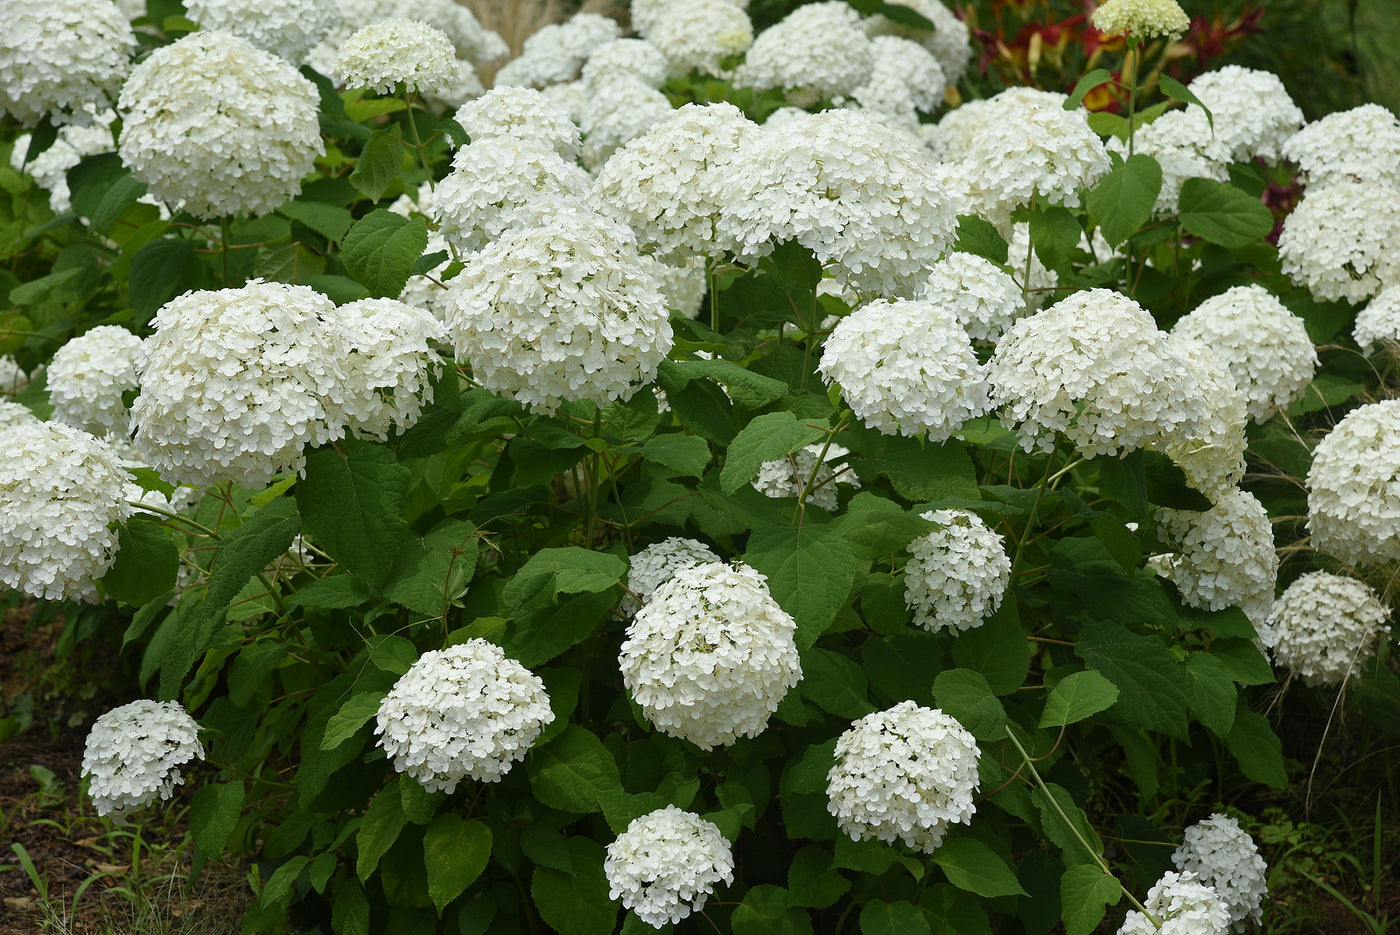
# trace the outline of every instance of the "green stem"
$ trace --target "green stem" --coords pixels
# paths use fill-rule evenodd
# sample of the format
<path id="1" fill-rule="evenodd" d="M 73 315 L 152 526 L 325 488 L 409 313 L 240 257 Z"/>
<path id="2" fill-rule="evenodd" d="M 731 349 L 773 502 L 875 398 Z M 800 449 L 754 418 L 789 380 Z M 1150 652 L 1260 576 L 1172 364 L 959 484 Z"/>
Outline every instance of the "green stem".
<path id="1" fill-rule="evenodd" d="M 225 288 L 230 287 L 229 246 L 229 221 L 227 216 L 220 217 L 222 268 L 222 280 Z"/>
<path id="2" fill-rule="evenodd" d="M 589 486 L 587 528 L 586 538 L 588 548 L 592 548 L 599 515 L 599 496 L 601 484 L 600 471 L 600 453 L 591 448 L 588 457 L 587 479 Z M 602 433 L 602 408 L 596 408 L 591 428 L 591 438 L 600 438 Z"/>
<path id="3" fill-rule="evenodd" d="M 710 309 L 710 329 L 718 333 L 720 312 L 718 291 L 716 287 L 716 280 L 717 262 L 712 258 L 707 258 L 706 265 L 707 287 Z"/>
<path id="4" fill-rule="evenodd" d="M 433 175 L 427 164 L 422 140 L 413 114 L 412 101 L 412 96 L 404 84 L 399 85 L 404 89 L 404 98 L 406 106 L 406 116 L 414 141 L 414 145 L 421 165 L 423 169 L 430 192 L 434 191 Z"/>
<path id="5" fill-rule="evenodd" d="M 828 432 L 825 441 L 811 472 L 805 483 L 800 486 L 798 501 L 793 516 L 793 524 L 799 524 L 799 519 L 805 515 L 805 504 L 809 494 L 815 483 L 818 472 L 825 463 L 826 456 L 834 439 L 835 435 L 844 429 L 847 423 L 847 417 L 843 414 L 837 425 Z"/>
<path id="6" fill-rule="evenodd" d="M 214 530 L 182 514 L 138 501 L 127 501 L 129 505 L 141 510 L 147 511 L 174 520 L 185 523 L 190 527 L 216 540 L 220 539 L 220 534 Z"/>
<path id="7" fill-rule="evenodd" d="M 1048 458 L 1044 474 L 1036 486 L 1037 495 L 1026 521 L 1022 534 L 1018 539 L 1012 563 L 1012 573 L 1014 574 L 1019 565 L 1025 545 L 1029 539 L 1031 531 L 1037 519 L 1038 511 L 1051 478 L 1054 460 L 1053 451 Z"/>

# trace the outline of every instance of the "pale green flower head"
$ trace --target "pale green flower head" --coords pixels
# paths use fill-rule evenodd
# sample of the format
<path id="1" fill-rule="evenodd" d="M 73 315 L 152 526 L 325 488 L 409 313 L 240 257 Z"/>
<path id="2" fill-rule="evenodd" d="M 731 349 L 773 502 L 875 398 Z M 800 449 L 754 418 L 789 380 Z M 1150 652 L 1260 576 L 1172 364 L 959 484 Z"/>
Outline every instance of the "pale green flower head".
<path id="1" fill-rule="evenodd" d="M 1189 19 L 1177 0 L 1107 0 L 1096 9 L 1091 18 L 1094 25 L 1104 33 L 1112 35 L 1130 34 L 1139 38 L 1149 38 L 1159 36 L 1175 39 L 1184 33 L 1189 26 Z"/>

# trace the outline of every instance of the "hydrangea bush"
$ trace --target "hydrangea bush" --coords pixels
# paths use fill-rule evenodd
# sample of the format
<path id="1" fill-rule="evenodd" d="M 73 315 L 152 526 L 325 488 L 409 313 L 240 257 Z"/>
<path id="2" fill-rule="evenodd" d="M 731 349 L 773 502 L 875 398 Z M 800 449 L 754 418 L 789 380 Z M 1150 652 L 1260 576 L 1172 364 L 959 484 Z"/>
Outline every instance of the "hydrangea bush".
<path id="1" fill-rule="evenodd" d="M 258 891 L 243 927 L 250 932 L 731 932 L 1224 932 L 1269 918 L 1265 864 L 1236 819 L 1291 778 L 1272 697 L 1396 724 L 1387 596 L 1400 550 L 1394 380 L 1396 121 L 1365 107 L 1306 127 L 1274 76 L 1232 68 L 1142 88 L 1105 68 L 1062 90 L 1014 89 L 957 106 L 973 57 L 967 25 L 941 3 L 807 3 L 764 30 L 739 1 L 638 0 L 632 26 L 587 12 L 537 31 L 484 93 L 476 65 L 505 60 L 504 43 L 456 3 L 362 0 L 270 5 L 297 28 L 253 28 L 222 3 L 154 0 L 130 33 L 104 0 L 77 27 L 68 2 L 9 16 L 20 40 L 0 44 L 0 541 L 0 583 L 69 613 L 70 638 L 113 648 L 131 702 L 93 725 L 83 768 L 99 812 L 120 815 L 186 790 L 194 860 L 246 857 Z M 1175 0 L 1111 0 L 1095 14 L 1110 56 L 1164 42 L 1189 24 Z M 1089 112 L 1085 96 L 1111 82 L 1125 109 Z"/>

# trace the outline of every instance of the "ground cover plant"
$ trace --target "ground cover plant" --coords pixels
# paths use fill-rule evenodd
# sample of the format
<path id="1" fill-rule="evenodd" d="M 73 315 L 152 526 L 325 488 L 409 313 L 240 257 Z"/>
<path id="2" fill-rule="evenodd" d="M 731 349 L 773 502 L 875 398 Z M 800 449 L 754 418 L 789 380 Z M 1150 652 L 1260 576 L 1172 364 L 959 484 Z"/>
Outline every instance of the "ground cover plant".
<path id="1" fill-rule="evenodd" d="M 1256 35 L 1260 17 L 1197 22 L 1172 0 L 1108 0 L 1062 30 L 1054 81 L 993 21 L 1005 3 L 958 16 L 935 0 L 802 3 L 762 22 L 729 0 L 637 0 L 620 20 L 586 11 L 534 31 L 517 53 L 456 3 L 212 2 L 0 2 L 9 30 L 0 41 L 0 386 L 0 582 L 16 594 L 13 645 L 50 640 L 24 667 L 6 662 L 4 736 L 42 731 L 50 696 L 85 730 L 79 771 L 96 824 L 137 841 L 152 810 L 188 833 L 169 865 L 192 879 L 242 860 L 251 884 L 243 931 L 1028 933 L 1384 930 L 1395 907 L 1393 737 L 1400 732 L 1400 689 L 1390 647 L 1400 426 L 1394 369 L 1400 338 L 1400 118 L 1374 103 L 1307 118 L 1278 75 L 1209 58 Z M 45 877 L 18 838 L 2 873 L 46 895 Z M 31 769 L 22 828 L 65 785 Z"/>

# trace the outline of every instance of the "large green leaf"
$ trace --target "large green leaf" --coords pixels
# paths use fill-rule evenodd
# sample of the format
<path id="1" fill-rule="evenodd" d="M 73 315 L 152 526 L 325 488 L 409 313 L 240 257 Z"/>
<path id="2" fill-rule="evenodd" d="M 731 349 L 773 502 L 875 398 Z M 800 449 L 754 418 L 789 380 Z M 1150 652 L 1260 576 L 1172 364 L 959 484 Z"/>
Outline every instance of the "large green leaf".
<path id="1" fill-rule="evenodd" d="M 1065 788 L 1050 781 L 1046 786 L 1050 794 L 1039 788 L 1032 792 L 1032 801 L 1041 817 L 1041 827 L 1047 837 L 1060 848 L 1067 860 L 1094 858 L 1103 854 L 1103 844 L 1084 811 Z M 1086 844 L 1092 852 L 1086 854 Z"/>
<path id="2" fill-rule="evenodd" d="M 879 475 L 885 475 L 898 495 L 914 501 L 934 501 L 947 498 L 981 499 L 972 462 L 961 443 L 951 440 L 939 444 L 925 443 L 917 439 L 895 436 L 885 441 L 882 451 L 869 459 L 848 459 L 856 471 L 867 481 L 872 481 Z"/>
<path id="3" fill-rule="evenodd" d="M 195 241 L 182 238 L 163 238 L 144 243 L 131 258 L 129 276 L 127 280 L 129 299 L 138 321 L 145 322 L 160 307 L 174 297 L 198 284 L 201 276 Z"/>
<path id="4" fill-rule="evenodd" d="M 872 900 L 861 910 L 859 922 L 862 935 L 928 935 L 931 931 L 930 923 L 921 910 L 916 906 L 906 901 L 886 902 L 882 900 Z"/>
<path id="5" fill-rule="evenodd" d="M 995 694 L 1002 696 L 1016 692 L 1024 683 L 1033 651 L 1020 624 L 1016 602 L 1008 600 L 980 626 L 960 633 L 953 644 L 953 656 L 958 666 L 978 672 L 985 678 Z"/>
<path id="6" fill-rule="evenodd" d="M 589 813 L 602 811 L 598 795 L 623 791 L 616 761 L 596 736 L 583 727 L 571 724 L 558 737 L 534 751 L 529 760 L 529 780 L 535 796 L 546 805 L 566 812 Z"/>
<path id="7" fill-rule="evenodd" d="M 1188 700 L 1197 718 L 1219 738 L 1227 738 L 1233 728 L 1236 711 L 1237 693 L 1233 679 L 1227 667 L 1217 657 L 1200 652 L 1189 655 L 1185 663 Z"/>
<path id="8" fill-rule="evenodd" d="M 378 201 L 401 171 L 407 150 L 403 142 L 387 130 L 380 129 L 373 132 L 364 147 L 349 178 L 350 183 L 372 200 Z"/>
<path id="9" fill-rule="evenodd" d="M 1121 692 L 1113 711 L 1129 723 L 1184 739 L 1187 733 L 1187 702 L 1184 673 L 1167 645 L 1159 638 L 1135 634 L 1124 627 L 1105 621 L 1096 621 L 1085 626 L 1074 650 L 1089 666 L 1105 675 Z"/>
<path id="10" fill-rule="evenodd" d="M 416 263 L 426 247 L 428 237 L 425 219 L 418 217 L 409 219 L 383 209 L 377 209 L 358 221 L 346 234 L 341 244 L 341 258 L 348 272 L 368 289 L 372 296 L 396 298 L 400 294 Z"/>
<path id="11" fill-rule="evenodd" d="M 242 780 L 222 783 L 209 783 L 201 786 L 195 791 L 190 808 L 190 832 L 200 852 L 211 858 L 217 858 L 221 856 L 230 839 L 240 817 L 245 795 L 245 789 Z"/>
<path id="12" fill-rule="evenodd" d="M 780 887 L 764 884 L 749 889 L 740 905 L 735 908 L 731 921 L 732 932 L 736 935 L 811 935 L 813 930 L 809 916 L 803 909 L 789 906 L 788 894 Z"/>
<path id="13" fill-rule="evenodd" d="M 526 666 L 535 666 L 548 661 L 592 634 L 620 597 L 622 580 L 627 572 L 627 562 L 616 556 L 572 546 L 539 550 L 506 584 L 502 596 L 512 620 L 501 643 L 507 652 Z"/>
<path id="14" fill-rule="evenodd" d="M 799 685 L 801 692 L 827 711 L 841 718 L 856 719 L 876 710 L 867 698 L 867 678 L 857 664 L 844 654 L 819 648 L 809 648 L 802 653 L 803 679 Z"/>
<path id="15" fill-rule="evenodd" d="M 833 856 L 830 850 L 809 844 L 798 851 L 788 869 L 788 898 L 791 905 L 822 909 L 833 906 L 850 887 L 850 882 L 841 874 L 831 868 Z"/>
<path id="16" fill-rule="evenodd" d="M 1261 200 L 1225 183 L 1203 178 L 1191 178 L 1183 183 L 1179 197 L 1180 219 L 1182 228 L 1203 239 L 1228 248 L 1245 246 L 1258 241 L 1270 233 L 1274 224 L 1273 214 Z"/>
<path id="17" fill-rule="evenodd" d="M 947 840 L 933 853 L 932 858 L 944 872 L 950 882 L 959 888 L 986 898 L 1014 895 L 1026 895 L 1015 874 L 1003 859 L 982 842 L 970 837 L 959 837 Z"/>
<path id="18" fill-rule="evenodd" d="M 757 409 L 776 401 L 788 393 L 788 385 L 782 381 L 749 370 L 733 362 L 719 358 L 707 360 L 672 361 L 664 364 L 671 379 L 684 383 L 700 378 L 707 378 L 724 384 L 730 397 L 736 405 L 748 409 Z"/>
<path id="19" fill-rule="evenodd" d="M 1277 789 L 1287 788 L 1288 778 L 1282 754 L 1281 742 L 1266 717 L 1251 710 L 1245 698 L 1241 697 L 1238 701 L 1234 722 L 1226 741 L 1228 748 L 1238 761 L 1242 770 L 1247 777 Z"/>
<path id="20" fill-rule="evenodd" d="M 1006 264 L 1008 256 L 1008 244 L 996 227 L 989 221 L 976 215 L 959 215 L 955 246 L 957 251 L 982 257 L 994 263 Z"/>
<path id="21" fill-rule="evenodd" d="M 455 813 L 445 812 L 434 819 L 425 832 L 423 846 L 429 894 L 439 913 L 479 877 L 489 862 L 492 845 L 492 833 L 482 821 L 466 821 Z"/>
<path id="22" fill-rule="evenodd" d="M 732 494 L 755 477 L 763 463 L 783 458 L 824 437 L 826 433 L 819 427 L 799 421 L 791 411 L 781 411 L 757 416 L 736 435 L 729 447 L 725 463 L 720 473 L 721 489 L 728 494 Z"/>
<path id="23" fill-rule="evenodd" d="M 397 461 L 391 451 L 379 445 L 365 445 L 353 448 L 347 457 L 331 447 L 309 452 L 304 478 L 296 484 L 296 498 L 307 528 L 319 546 L 358 577 L 377 587 L 384 585 L 393 570 L 401 536 L 406 526 L 402 507 L 412 472 Z"/>
<path id="24" fill-rule="evenodd" d="M 570 837 L 568 841 L 573 872 L 569 873 L 545 866 L 535 867 L 531 882 L 531 896 L 542 919 L 562 935 L 610 935 L 615 929 L 618 904 L 609 898 L 609 886 L 603 867 L 605 852 L 603 846 L 584 837 Z"/>
<path id="25" fill-rule="evenodd" d="M 122 603 L 140 607 L 174 586 L 179 566 L 179 551 L 169 533 L 156 518 L 138 512 L 119 530 L 117 558 L 101 580 L 107 595 Z"/>
<path id="26" fill-rule="evenodd" d="M 1048 697 L 1038 725 L 1042 728 L 1062 726 L 1082 720 L 1109 708 L 1116 702 L 1119 696 L 1119 688 L 1101 673 L 1090 670 L 1070 674 L 1055 685 Z"/>
<path id="27" fill-rule="evenodd" d="M 982 674 L 969 669 L 955 668 L 945 670 L 936 677 L 933 684 L 933 694 L 938 707 L 960 723 L 980 741 L 995 741 L 1004 737 L 1006 728 L 1006 711 Z"/>
<path id="28" fill-rule="evenodd" d="M 465 593 L 476 567 L 480 542 L 475 526 L 467 521 L 449 518 L 442 521 L 425 535 L 406 537 L 400 544 L 393 567 L 385 584 L 385 597 L 418 613 L 438 617 L 444 615 L 449 607 Z"/>
<path id="29" fill-rule="evenodd" d="M 361 821 L 356 836 L 357 857 L 356 872 L 361 881 L 366 880 L 376 869 L 380 860 L 396 841 L 406 822 L 406 818 L 403 812 L 399 790 L 393 786 L 388 786 L 375 795 Z"/>
<path id="30" fill-rule="evenodd" d="M 1105 916 L 1107 906 L 1117 904 L 1122 894 L 1122 887 L 1114 877 L 1105 873 L 1097 864 L 1077 864 L 1067 868 L 1061 879 L 1061 898 L 1067 935 L 1091 935 Z"/>
<path id="31" fill-rule="evenodd" d="M 1111 245 L 1117 246 L 1142 227 L 1150 218 L 1162 184 L 1162 169 L 1153 157 L 1138 153 L 1130 157 L 1121 165 L 1114 168 L 1089 190 L 1086 202 L 1090 215 L 1097 223 L 1101 232 Z"/>
<path id="32" fill-rule="evenodd" d="M 832 623 L 850 593 L 861 565 L 842 537 L 829 526 L 808 523 L 800 527 L 768 527 L 759 529 L 750 537 L 743 561 L 766 576 L 769 592 L 777 603 L 795 619 L 797 625 L 796 641 L 799 648 L 811 647 Z"/>
<path id="33" fill-rule="evenodd" d="M 368 691 L 352 695 L 338 712 L 329 719 L 320 745 L 322 750 L 333 750 L 355 735 L 367 723 L 376 716 L 385 696 L 383 691 Z"/>

